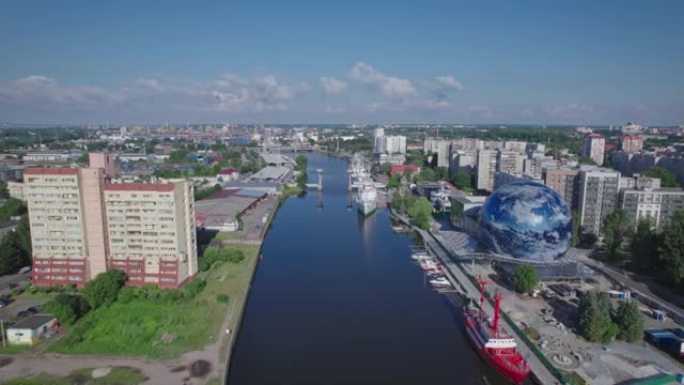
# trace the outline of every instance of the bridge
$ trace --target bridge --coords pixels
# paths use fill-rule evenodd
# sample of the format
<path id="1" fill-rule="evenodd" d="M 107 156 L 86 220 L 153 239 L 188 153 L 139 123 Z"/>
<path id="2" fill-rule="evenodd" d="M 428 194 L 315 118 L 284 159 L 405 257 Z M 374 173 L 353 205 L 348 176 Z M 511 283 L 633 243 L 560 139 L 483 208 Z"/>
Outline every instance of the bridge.
<path id="1" fill-rule="evenodd" d="M 318 190 L 318 191 L 322 191 L 323 189 L 323 184 L 322 180 L 323 176 L 323 170 L 319 168 L 316 171 L 318 175 L 318 182 L 316 183 L 307 183 L 306 186 L 308 188 L 314 188 Z"/>

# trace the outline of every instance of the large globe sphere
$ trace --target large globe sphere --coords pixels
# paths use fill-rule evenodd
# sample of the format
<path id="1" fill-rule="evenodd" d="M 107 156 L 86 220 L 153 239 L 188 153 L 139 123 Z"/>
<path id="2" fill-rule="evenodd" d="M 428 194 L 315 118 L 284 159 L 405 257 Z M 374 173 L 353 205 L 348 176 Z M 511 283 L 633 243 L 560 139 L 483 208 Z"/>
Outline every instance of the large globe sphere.
<path id="1" fill-rule="evenodd" d="M 564 254 L 569 248 L 572 236 L 572 218 L 566 202 L 552 189 L 537 182 L 529 181 L 515 181 L 502 186 L 487 198 L 480 211 L 481 242 L 493 252 L 500 255 L 543 262 L 553 260 Z"/>

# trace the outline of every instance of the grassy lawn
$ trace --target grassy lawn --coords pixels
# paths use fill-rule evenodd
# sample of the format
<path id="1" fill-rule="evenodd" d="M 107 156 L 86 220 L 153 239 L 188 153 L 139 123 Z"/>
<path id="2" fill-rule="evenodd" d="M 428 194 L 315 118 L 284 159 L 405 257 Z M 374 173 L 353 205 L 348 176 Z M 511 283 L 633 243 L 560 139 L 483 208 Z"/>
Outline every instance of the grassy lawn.
<path id="1" fill-rule="evenodd" d="M 76 371 L 65 377 L 56 377 L 43 374 L 35 376 L 14 379 L 0 383 L 0 385 L 43 385 L 47 384 L 56 385 L 72 385 L 76 384 L 83 385 L 130 385 L 141 384 L 148 379 L 135 369 L 129 368 L 118 367 L 112 369 L 108 375 L 96 379 L 92 378 L 92 369 L 84 369 Z"/>
<path id="2" fill-rule="evenodd" d="M 219 330 L 229 307 L 231 311 L 231 329 L 235 325 L 237 314 L 245 299 L 254 266 L 257 260 L 258 245 L 230 245 L 244 252 L 245 259 L 238 263 L 224 263 L 200 275 L 207 280 L 207 285 L 201 293 L 191 300 L 174 303 L 137 299 L 125 304 L 116 302 L 108 307 L 101 308 L 88 314 L 74 325 L 66 336 L 49 347 L 48 351 L 69 354 L 96 354 L 142 356 L 153 358 L 169 358 L 178 356 L 185 352 L 202 348 L 206 345 L 215 341 L 225 331 Z M 227 295 L 230 299 L 227 303 L 216 300 L 219 294 Z"/>
<path id="3" fill-rule="evenodd" d="M 215 239 L 222 241 L 225 240 L 230 240 L 241 239 L 244 235 L 242 231 L 236 231 L 232 232 L 221 232 L 217 233 Z"/>
<path id="4" fill-rule="evenodd" d="M 30 347 L 32 346 L 22 345 L 9 345 L 9 344 L 5 347 L 3 347 L 0 343 L 0 355 L 3 354 L 13 355 L 22 353 L 32 348 Z"/>

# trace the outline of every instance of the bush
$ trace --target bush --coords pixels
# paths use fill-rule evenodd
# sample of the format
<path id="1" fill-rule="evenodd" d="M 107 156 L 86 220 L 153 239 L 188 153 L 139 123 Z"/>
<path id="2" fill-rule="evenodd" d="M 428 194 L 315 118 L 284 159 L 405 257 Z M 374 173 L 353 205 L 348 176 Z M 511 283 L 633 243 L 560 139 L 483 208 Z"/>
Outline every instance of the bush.
<path id="1" fill-rule="evenodd" d="M 183 290 L 183 298 L 187 300 L 193 298 L 203 290 L 206 285 L 206 281 L 200 278 L 196 278 L 186 285 Z"/>
<path id="2" fill-rule="evenodd" d="M 225 249 L 219 250 L 215 248 L 207 248 L 202 256 L 199 261 L 199 269 L 202 271 L 206 271 L 212 268 L 216 264 L 221 264 L 225 262 L 238 263 L 244 260 L 244 255 L 240 250 L 230 249 Z"/>
<path id="3" fill-rule="evenodd" d="M 72 325 L 89 311 L 90 307 L 87 301 L 81 295 L 67 294 L 63 293 L 58 295 L 45 305 L 45 311 L 50 314 L 54 315 L 58 319 L 60 323 L 67 325 Z"/>
<path id="4" fill-rule="evenodd" d="M 229 296 L 225 294 L 219 294 L 215 296 L 217 297 L 216 298 L 217 302 L 222 303 L 228 303 L 229 299 Z"/>
<path id="5" fill-rule="evenodd" d="M 83 295 L 88 301 L 91 307 L 95 309 L 112 303 L 117 300 L 118 294 L 121 289 L 124 285 L 127 279 L 125 273 L 119 270 L 111 270 L 100 274 L 94 279 L 87 283 L 83 291 Z"/>

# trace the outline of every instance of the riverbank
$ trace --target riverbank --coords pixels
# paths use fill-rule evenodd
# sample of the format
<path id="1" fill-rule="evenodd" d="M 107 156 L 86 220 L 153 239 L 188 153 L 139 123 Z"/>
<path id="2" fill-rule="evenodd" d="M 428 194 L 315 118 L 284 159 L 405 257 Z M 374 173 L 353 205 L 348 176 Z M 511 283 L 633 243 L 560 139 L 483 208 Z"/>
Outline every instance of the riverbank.
<path id="1" fill-rule="evenodd" d="M 270 208 L 266 223 L 262 223 L 262 212 L 256 211 L 252 222 L 259 223 L 258 239 L 249 239 L 242 242 L 235 237 L 222 234 L 218 237 L 225 248 L 240 250 L 245 258 L 237 263 L 226 262 L 198 275 L 207 282 L 206 286 L 196 298 L 186 303 L 169 303 L 155 302 L 120 304 L 116 303 L 107 308 L 97 310 L 98 314 L 89 315 L 94 324 L 84 329 L 84 338 L 65 342 L 64 337 L 69 335 L 70 329 L 46 346 L 48 353 L 33 349 L 11 356 L 4 356 L 0 368 L 0 377 L 4 379 L 14 378 L 18 380 L 37 375 L 63 377 L 76 370 L 96 367 L 126 366 L 140 371 L 147 379 L 146 384 L 207 383 L 216 384 L 224 383 L 233 345 L 237 337 L 251 285 L 258 263 L 262 242 L 281 203 L 285 198 L 280 197 Z M 248 232 L 242 232 L 242 238 L 246 237 Z"/>

